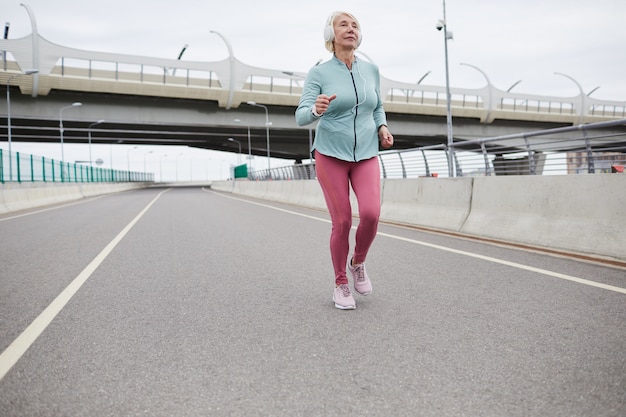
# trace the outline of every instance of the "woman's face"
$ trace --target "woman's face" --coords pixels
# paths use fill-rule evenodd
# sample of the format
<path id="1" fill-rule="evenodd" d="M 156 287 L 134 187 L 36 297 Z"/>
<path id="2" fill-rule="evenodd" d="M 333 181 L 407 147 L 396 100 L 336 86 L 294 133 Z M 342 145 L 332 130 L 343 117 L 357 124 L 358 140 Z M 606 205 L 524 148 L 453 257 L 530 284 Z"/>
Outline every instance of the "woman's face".
<path id="1" fill-rule="evenodd" d="M 333 26 L 335 37 L 334 41 L 336 50 L 338 48 L 345 49 L 356 49 L 358 45 L 358 41 L 360 36 L 360 32 L 358 27 L 358 23 L 352 18 L 345 14 L 340 14 L 335 20 Z"/>

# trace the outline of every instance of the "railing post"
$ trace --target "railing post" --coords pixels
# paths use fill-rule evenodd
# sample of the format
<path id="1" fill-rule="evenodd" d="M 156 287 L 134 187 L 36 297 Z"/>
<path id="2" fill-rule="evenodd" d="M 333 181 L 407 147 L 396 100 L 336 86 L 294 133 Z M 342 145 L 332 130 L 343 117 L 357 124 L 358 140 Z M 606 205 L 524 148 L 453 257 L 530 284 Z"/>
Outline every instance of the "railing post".
<path id="1" fill-rule="evenodd" d="M 387 178 L 385 165 L 382 157 L 379 157 L 380 164 L 382 169 L 383 178 Z"/>
<path id="2" fill-rule="evenodd" d="M 456 176 L 463 176 L 462 170 L 458 160 L 458 156 L 456 151 L 454 149 L 454 144 L 453 142 L 451 147 L 452 149 L 452 153 L 454 160 L 454 161 L 456 168 Z"/>
<path id="3" fill-rule="evenodd" d="M 535 175 L 536 171 L 535 165 L 534 154 L 527 136 L 526 134 L 522 135 L 528 152 L 529 164 L 529 174 L 531 175 Z"/>
<path id="4" fill-rule="evenodd" d="M 45 157 L 42 157 L 42 178 L 43 182 L 46 182 L 46 168 Z"/>
<path id="5" fill-rule="evenodd" d="M 4 170 L 3 155 L 3 151 L 4 150 L 0 149 L 0 183 L 4 184 Z"/>
<path id="6" fill-rule="evenodd" d="M 33 182 L 35 181 L 34 174 L 34 165 L 33 156 L 31 153 L 30 158 L 30 164 L 31 178 L 31 182 Z"/>
<path id="7" fill-rule="evenodd" d="M 406 170 L 404 162 L 402 157 L 402 153 L 400 152 L 399 151 L 398 156 L 400 160 L 402 172 L 402 178 L 407 178 Z"/>
<path id="8" fill-rule="evenodd" d="M 485 175 L 487 176 L 491 176 L 491 170 L 489 161 L 488 156 L 484 142 L 481 142 L 481 148 L 485 163 Z"/>
<path id="9" fill-rule="evenodd" d="M 595 164 L 592 150 L 590 141 L 589 140 L 587 132 L 584 126 L 580 125 L 579 127 L 582 131 L 584 137 L 588 163 L 588 173 L 592 174 L 595 173 Z"/>
<path id="10" fill-rule="evenodd" d="M 17 177 L 18 183 L 21 183 L 21 174 L 20 157 L 20 153 L 18 152 L 16 152 L 16 161 L 17 173 Z"/>
<path id="11" fill-rule="evenodd" d="M 426 176 L 430 177 L 431 176 L 428 161 L 426 155 L 424 151 L 425 150 L 421 150 L 421 151 L 423 158 L 425 166 L 425 170 Z"/>

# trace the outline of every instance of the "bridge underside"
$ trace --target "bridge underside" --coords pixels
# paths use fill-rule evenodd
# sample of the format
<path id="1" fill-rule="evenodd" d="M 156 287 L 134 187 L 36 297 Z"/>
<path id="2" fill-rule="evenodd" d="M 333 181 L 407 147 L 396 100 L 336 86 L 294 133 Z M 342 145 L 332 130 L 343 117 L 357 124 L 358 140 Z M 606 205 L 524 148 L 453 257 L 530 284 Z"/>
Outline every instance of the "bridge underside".
<path id="1" fill-rule="evenodd" d="M 56 142 L 60 140 L 59 109 L 76 101 L 82 101 L 83 107 L 69 109 L 63 113 L 64 143 L 87 143 L 90 130 L 92 143 L 146 145 L 179 145 L 220 151 L 239 152 L 239 144 L 228 138 L 241 142 L 241 153 L 248 154 L 248 126 L 250 130 L 250 154 L 261 156 L 267 156 L 267 139 L 264 108 L 245 105 L 229 110 L 222 109 L 214 101 L 112 95 L 88 93 L 81 94 L 53 91 L 47 96 L 40 96 L 35 99 L 21 94 L 16 89 L 12 99 L 14 103 L 11 120 L 12 142 Z M 268 106 L 271 125 L 269 135 L 271 157 L 300 161 L 309 158 L 309 146 L 315 127 L 300 127 L 295 124 L 294 106 Z M 408 149 L 422 146 L 447 143 L 446 116 L 433 116 L 387 113 L 388 122 L 395 138 L 395 149 Z M 477 119 L 454 117 L 453 122 L 455 140 L 476 139 L 563 126 L 558 123 L 498 120 L 490 124 L 483 124 Z M 7 117 L 0 117 L 0 136 L 7 139 Z M 95 121 L 102 119 L 106 121 L 89 128 Z"/>
<path id="2" fill-rule="evenodd" d="M 239 152 L 239 144 L 227 139 L 232 138 L 241 143 L 241 153 L 248 154 L 248 142 L 247 127 L 210 125 L 186 125 L 141 123 L 107 122 L 105 126 L 92 128 L 91 143 L 139 145 L 171 145 L 186 146 L 226 152 Z M 309 144 L 315 133 L 303 128 L 272 128 L 270 130 L 270 153 L 272 158 L 293 159 L 299 162 L 310 157 Z M 60 142 L 59 123 L 58 119 L 12 118 L 12 142 Z M 395 149 L 407 149 L 421 146 L 446 143 L 447 139 L 445 135 L 437 136 L 403 135 L 395 134 Z M 89 121 L 64 120 L 64 143 L 87 143 Z M 267 156 L 267 135 L 265 127 L 250 127 L 250 154 L 258 156 Z M 0 118 L 2 136 L 6 137 L 6 118 Z"/>

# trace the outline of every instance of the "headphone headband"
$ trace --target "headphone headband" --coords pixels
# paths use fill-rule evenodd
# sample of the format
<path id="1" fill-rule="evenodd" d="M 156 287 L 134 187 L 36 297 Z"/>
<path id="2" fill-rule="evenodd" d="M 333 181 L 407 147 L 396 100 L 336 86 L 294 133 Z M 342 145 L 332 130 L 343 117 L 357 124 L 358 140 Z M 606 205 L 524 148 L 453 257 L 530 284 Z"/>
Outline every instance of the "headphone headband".
<path id="1" fill-rule="evenodd" d="M 324 30 L 324 38 L 325 42 L 333 42 L 335 38 L 334 29 L 333 24 L 336 17 L 342 14 L 348 14 L 344 12 L 337 11 L 332 13 L 331 13 L 327 20 Z M 362 33 L 360 28 L 360 24 L 357 23 L 359 27 L 357 43 L 357 49 L 360 45 L 362 40 Z"/>

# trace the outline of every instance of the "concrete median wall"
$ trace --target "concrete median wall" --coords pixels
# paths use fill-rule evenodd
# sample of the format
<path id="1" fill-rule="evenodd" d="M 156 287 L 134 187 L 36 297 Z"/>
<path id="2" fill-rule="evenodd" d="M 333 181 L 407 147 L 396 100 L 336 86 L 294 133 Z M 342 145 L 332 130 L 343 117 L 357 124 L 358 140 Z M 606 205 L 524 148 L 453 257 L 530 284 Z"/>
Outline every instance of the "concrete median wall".
<path id="1" fill-rule="evenodd" d="M 479 177 L 474 179 L 471 212 L 461 229 L 465 233 L 533 245 L 612 257 L 626 261 L 626 176 L 614 174 L 596 174 L 588 175 L 550 176 Z"/>
<path id="2" fill-rule="evenodd" d="M 38 183 L 7 183 L 0 186 L 0 214 L 67 202 L 81 199 L 82 198 L 146 187 L 148 184 L 140 183 Z"/>
<path id="3" fill-rule="evenodd" d="M 387 179 L 382 182 L 381 220 L 391 222 L 439 229 L 510 242 L 611 258 L 626 262 L 626 176 L 618 174 L 596 174 L 591 175 L 480 177 L 451 178 Z M 316 180 L 295 181 L 219 181 L 212 184 L 211 189 L 289 204 L 318 209 L 326 208 L 321 190 Z M 356 215 L 356 204 L 353 196 L 353 211 Z"/>

